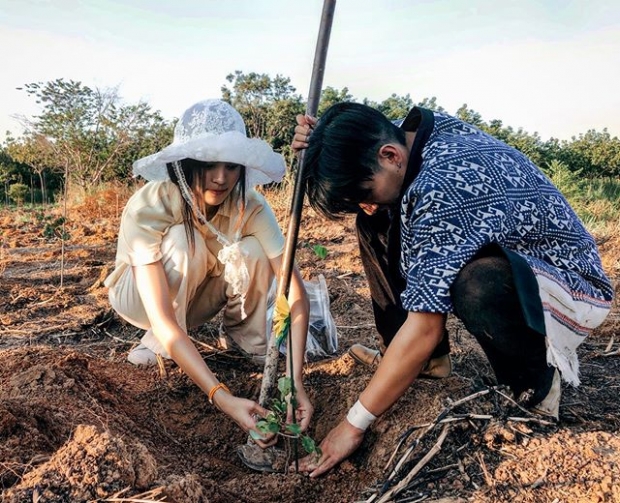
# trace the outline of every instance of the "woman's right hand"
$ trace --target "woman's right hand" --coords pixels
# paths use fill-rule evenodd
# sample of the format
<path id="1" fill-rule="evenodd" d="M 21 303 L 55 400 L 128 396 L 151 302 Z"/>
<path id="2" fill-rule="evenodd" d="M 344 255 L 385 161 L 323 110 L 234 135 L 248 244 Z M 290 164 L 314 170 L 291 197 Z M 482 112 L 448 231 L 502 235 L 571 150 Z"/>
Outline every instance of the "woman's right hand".
<path id="1" fill-rule="evenodd" d="M 230 417 L 247 433 L 253 431 L 264 439 L 263 440 L 253 439 L 261 448 L 265 448 L 269 446 L 273 445 L 277 442 L 277 438 L 275 434 L 260 432 L 256 427 L 256 423 L 260 418 L 264 418 L 269 412 L 268 410 L 251 400 L 233 396 L 235 395 L 219 391 L 213 398 L 213 402 L 219 409 Z"/>
<path id="2" fill-rule="evenodd" d="M 294 136 L 291 145 L 294 152 L 297 152 L 308 147 L 308 140 L 317 121 L 317 119 L 308 115 L 300 115 L 302 114 L 296 116 L 296 120 L 297 124 L 294 130 Z"/>

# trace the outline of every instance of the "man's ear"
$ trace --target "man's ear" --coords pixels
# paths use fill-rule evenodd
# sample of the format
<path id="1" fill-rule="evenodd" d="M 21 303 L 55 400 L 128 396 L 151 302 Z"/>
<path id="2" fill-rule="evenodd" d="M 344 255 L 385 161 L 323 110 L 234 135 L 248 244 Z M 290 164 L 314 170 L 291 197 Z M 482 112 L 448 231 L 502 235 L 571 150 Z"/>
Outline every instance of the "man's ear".
<path id="1" fill-rule="evenodd" d="M 381 146 L 378 152 L 378 161 L 386 160 L 394 164 L 402 163 L 402 155 L 396 144 L 389 143 Z"/>

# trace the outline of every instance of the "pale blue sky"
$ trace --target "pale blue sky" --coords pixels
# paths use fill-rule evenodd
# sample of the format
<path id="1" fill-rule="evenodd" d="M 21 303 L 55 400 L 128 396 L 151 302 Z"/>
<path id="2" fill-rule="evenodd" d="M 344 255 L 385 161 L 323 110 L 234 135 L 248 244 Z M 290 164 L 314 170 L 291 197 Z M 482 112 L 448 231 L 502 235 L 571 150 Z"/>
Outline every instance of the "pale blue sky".
<path id="1" fill-rule="evenodd" d="M 465 102 L 486 120 L 501 119 L 508 125 L 548 137 L 566 139 L 588 130 L 608 128 L 612 135 L 620 136 L 620 0 L 337 0 L 323 86 L 346 87 L 356 99 L 383 100 L 393 93 L 410 95 L 416 101 L 433 96 L 452 114 Z M 129 103 L 142 99 L 169 118 L 180 115 L 187 106 L 206 97 L 219 97 L 226 75 L 237 70 L 287 76 L 300 94 L 307 96 L 323 0 L 0 0 L 0 133 L 22 130 L 11 115 L 33 116 L 38 110 L 32 99 L 14 89 L 26 83 L 51 80 L 62 77 L 102 88 L 119 86 L 121 96 Z"/>

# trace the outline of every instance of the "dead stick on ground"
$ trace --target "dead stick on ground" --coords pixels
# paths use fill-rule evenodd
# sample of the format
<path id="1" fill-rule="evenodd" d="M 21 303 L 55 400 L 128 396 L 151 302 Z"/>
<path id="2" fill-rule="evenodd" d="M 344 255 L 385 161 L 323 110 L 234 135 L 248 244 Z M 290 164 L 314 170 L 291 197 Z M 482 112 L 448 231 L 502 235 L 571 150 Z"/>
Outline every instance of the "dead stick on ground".
<path id="1" fill-rule="evenodd" d="M 610 352 L 613 346 L 614 340 L 614 336 L 612 333 L 612 335 L 609 342 L 607 346 L 603 352 L 603 353 L 607 353 Z"/>
<path id="2" fill-rule="evenodd" d="M 387 479 L 389 481 L 395 476 L 399 469 L 407 460 L 412 452 L 419 444 L 422 437 L 440 423 L 447 415 L 453 409 L 463 404 L 482 396 L 487 395 L 490 391 L 490 389 L 484 389 L 456 401 L 448 400 L 448 404 L 435 420 L 434 422 L 430 423 L 426 429 L 407 450 L 390 474 Z M 403 439 L 399 443 L 387 464 L 385 469 L 387 469 L 393 460 L 397 452 L 415 427 L 410 429 L 403 435 Z"/>
<path id="3" fill-rule="evenodd" d="M 476 455 L 482 471 L 487 486 L 491 487 L 495 484 L 493 484 L 493 480 L 489 473 L 485 463 L 483 455 L 479 452 L 477 452 Z"/>
<path id="4" fill-rule="evenodd" d="M 450 428 L 450 424 L 445 424 L 442 430 L 437 441 L 429 451 L 396 486 L 384 494 L 376 503 L 385 503 L 391 501 L 392 497 L 398 494 L 406 488 L 417 474 L 421 471 L 440 450 L 442 445 L 446 438 Z"/>
<path id="5" fill-rule="evenodd" d="M 427 423 L 410 427 L 406 434 L 402 435 L 400 440 L 389 459 L 384 468 L 384 472 L 391 465 L 399 449 L 406 441 L 410 434 L 416 429 L 427 428 L 441 424 L 451 423 L 473 419 L 482 420 L 489 420 L 494 417 L 491 415 L 469 414 L 463 414 L 463 415 L 447 417 L 441 420 L 431 423 Z M 416 442 L 416 445 L 420 442 Z"/>
<path id="6" fill-rule="evenodd" d="M 532 422 L 535 423 L 545 426 L 553 426 L 556 424 L 552 422 L 542 419 L 531 417 L 532 418 L 514 417 L 509 417 L 505 420 L 510 421 L 528 423 Z"/>
<path id="7" fill-rule="evenodd" d="M 496 392 L 496 393 L 504 398 L 510 402 L 518 408 L 523 412 L 530 414 L 530 412 L 519 404 L 518 402 L 509 396 L 495 388 L 492 389 Z"/>
<path id="8" fill-rule="evenodd" d="M 617 349 L 617 350 L 609 352 L 602 353 L 602 356 L 606 356 L 604 357 L 611 356 L 620 355 L 620 348 Z"/>

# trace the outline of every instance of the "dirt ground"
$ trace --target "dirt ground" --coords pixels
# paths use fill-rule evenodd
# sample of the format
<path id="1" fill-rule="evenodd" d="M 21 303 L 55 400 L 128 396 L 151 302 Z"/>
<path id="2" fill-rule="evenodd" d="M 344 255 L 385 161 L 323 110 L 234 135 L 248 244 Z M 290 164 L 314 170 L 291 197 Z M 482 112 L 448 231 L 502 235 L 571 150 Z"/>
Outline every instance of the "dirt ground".
<path id="1" fill-rule="evenodd" d="M 140 331 L 120 320 L 110 309 L 103 281 L 113 266 L 119 206 L 112 198 L 108 203 L 70 208 L 66 231 L 69 236 L 62 259 L 60 242 L 38 216 L 29 211 L 0 212 L 0 478 L 3 502 L 163 501 L 180 503 L 279 502 L 335 503 L 364 501 L 433 502 L 620 502 L 620 319 L 618 307 L 580 349 L 582 385 L 577 389 L 564 385 L 559 424 L 544 424 L 512 403 L 495 384 L 489 365 L 473 339 L 455 319 L 449 319 L 454 374 L 441 381 L 418 380 L 398 403 L 371 427 L 360 450 L 325 477 L 314 480 L 297 473 L 257 473 L 243 466 L 235 451 L 247 437 L 229 419 L 210 405 L 204 395 L 171 361 L 162 368 L 139 369 L 126 362 L 127 351 L 139 341 Z M 352 220 L 329 224 L 306 209 L 300 233 L 298 262 L 306 280 L 324 274 L 329 288 L 332 313 L 338 328 L 339 350 L 332 358 L 306 365 L 306 384 L 316 409 L 310 434 L 319 441 L 341 419 L 371 377 L 370 370 L 355 366 L 345 350 L 354 342 L 376 344 L 370 302 L 355 243 Z M 218 324 L 216 320 L 191 332 L 210 367 L 237 395 L 258 399 L 263 373 L 238 355 L 215 348 Z M 606 269 L 618 286 L 620 282 L 620 237 L 600 241 Z M 313 249 L 318 244 L 329 252 L 322 260 Z M 286 209 L 277 212 L 285 228 Z"/>

